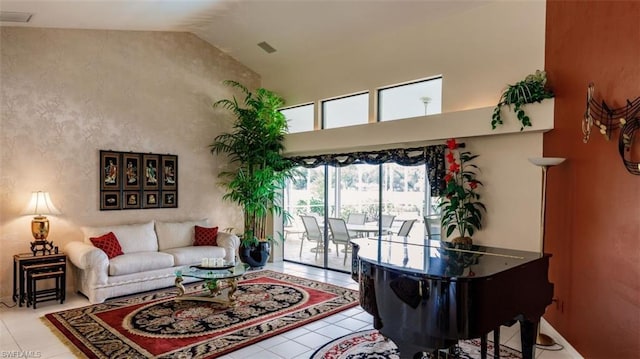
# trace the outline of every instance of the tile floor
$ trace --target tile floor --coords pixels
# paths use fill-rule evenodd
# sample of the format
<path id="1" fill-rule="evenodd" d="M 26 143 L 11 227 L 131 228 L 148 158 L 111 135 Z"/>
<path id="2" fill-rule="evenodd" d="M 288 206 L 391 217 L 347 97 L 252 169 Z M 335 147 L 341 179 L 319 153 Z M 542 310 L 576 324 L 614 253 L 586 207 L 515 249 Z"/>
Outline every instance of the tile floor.
<path id="1" fill-rule="evenodd" d="M 59 359 L 76 357 L 61 343 L 39 319 L 46 313 L 88 305 L 88 301 L 85 297 L 69 292 L 63 306 L 52 301 L 39 304 L 37 309 L 21 307 L 6 308 L 0 305 L 0 357 L 40 358 Z M 358 307 L 353 308 L 241 349 L 221 357 L 223 359 L 308 359 L 322 345 L 331 340 L 355 331 L 372 328 L 370 315 Z M 351 288 L 357 289 L 357 284 L 351 280 L 349 275 L 291 263 L 277 263 L 266 266 L 270 269 Z M 581 358 L 579 354 L 545 322 L 543 322 L 543 332 L 550 335 L 565 347 L 561 351 L 536 350 L 537 358 L 548 359 Z M 503 344 L 520 349 L 518 325 L 510 327 L 501 327 L 501 340 Z"/>

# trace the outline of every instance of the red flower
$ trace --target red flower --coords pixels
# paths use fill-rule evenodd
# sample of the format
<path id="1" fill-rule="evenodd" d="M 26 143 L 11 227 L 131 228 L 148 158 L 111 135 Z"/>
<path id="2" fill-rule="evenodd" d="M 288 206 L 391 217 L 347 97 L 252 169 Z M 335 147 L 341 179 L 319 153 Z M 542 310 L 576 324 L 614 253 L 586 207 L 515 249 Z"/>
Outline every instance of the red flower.
<path id="1" fill-rule="evenodd" d="M 442 211 L 442 222 L 445 223 L 446 231 L 450 233 L 457 229 L 460 236 L 464 237 L 477 230 L 481 229 L 481 222 L 483 213 L 485 210 L 484 206 L 480 201 L 480 195 L 475 193 L 475 189 L 483 184 L 475 179 L 477 166 L 466 163 L 476 157 L 471 152 L 463 152 L 457 155 L 458 145 L 454 139 L 448 139 L 447 144 L 448 150 L 445 157 L 448 165 L 446 175 L 443 177 L 446 184 L 446 189 L 443 194 L 443 200 L 439 205 Z M 477 275 L 472 271 L 469 276 Z"/>
<path id="2" fill-rule="evenodd" d="M 449 163 L 453 163 L 455 162 L 455 158 L 453 153 L 451 152 L 449 152 L 446 156 L 447 160 Z"/>

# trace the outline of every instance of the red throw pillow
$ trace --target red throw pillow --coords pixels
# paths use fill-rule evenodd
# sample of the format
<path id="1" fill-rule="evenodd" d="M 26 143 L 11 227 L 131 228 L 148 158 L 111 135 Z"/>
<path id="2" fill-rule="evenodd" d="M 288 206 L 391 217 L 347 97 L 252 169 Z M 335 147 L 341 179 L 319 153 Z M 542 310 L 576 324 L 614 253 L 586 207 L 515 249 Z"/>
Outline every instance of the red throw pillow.
<path id="1" fill-rule="evenodd" d="M 195 237 L 194 246 L 217 246 L 217 241 L 218 227 L 208 228 L 195 225 Z"/>
<path id="2" fill-rule="evenodd" d="M 124 254 L 122 250 L 121 246 L 117 238 L 113 232 L 110 232 L 99 237 L 94 237 L 90 238 L 90 239 L 94 246 L 100 249 L 106 253 L 109 259 L 113 258 L 120 255 Z"/>

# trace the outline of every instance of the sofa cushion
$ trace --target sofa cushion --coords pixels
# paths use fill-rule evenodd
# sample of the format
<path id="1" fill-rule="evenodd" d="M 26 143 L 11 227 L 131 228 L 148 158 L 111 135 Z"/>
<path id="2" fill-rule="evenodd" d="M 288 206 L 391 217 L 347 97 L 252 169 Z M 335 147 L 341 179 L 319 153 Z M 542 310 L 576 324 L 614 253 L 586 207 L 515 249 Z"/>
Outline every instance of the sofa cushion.
<path id="1" fill-rule="evenodd" d="M 124 254 L 118 240 L 112 231 L 100 237 L 91 237 L 90 240 L 94 246 L 104 251 L 108 258 L 110 259 L 120 255 Z"/>
<path id="2" fill-rule="evenodd" d="M 154 221 L 146 223 L 125 225 L 118 225 L 98 227 L 82 227 L 84 234 L 86 243 L 91 243 L 89 238 L 94 237 L 98 237 L 112 231 L 117 238 L 125 254 L 139 252 L 154 251 L 158 251 L 158 242 L 154 228 Z"/>
<path id="3" fill-rule="evenodd" d="M 195 228 L 195 237 L 194 246 L 217 246 L 217 241 L 218 227 L 209 228 L 196 225 Z"/>
<path id="4" fill-rule="evenodd" d="M 194 242 L 194 227 L 197 225 L 206 227 L 209 224 L 207 219 L 196 221 L 174 222 L 161 222 L 159 221 L 155 223 L 155 228 L 158 240 L 158 247 L 160 251 L 172 248 L 176 248 L 192 246 Z"/>
<path id="5" fill-rule="evenodd" d="M 226 253 L 225 248 L 214 246 L 197 246 L 199 247 L 189 246 L 191 247 L 174 248 L 165 250 L 164 252 L 173 256 L 175 265 L 177 266 L 198 264 L 202 264 L 202 258 L 224 258 Z"/>
<path id="6" fill-rule="evenodd" d="M 134 252 L 112 258 L 109 262 L 109 275 L 111 276 L 124 275 L 133 273 L 137 273 L 170 267 L 174 266 L 174 257 L 169 254 L 161 252 Z"/>

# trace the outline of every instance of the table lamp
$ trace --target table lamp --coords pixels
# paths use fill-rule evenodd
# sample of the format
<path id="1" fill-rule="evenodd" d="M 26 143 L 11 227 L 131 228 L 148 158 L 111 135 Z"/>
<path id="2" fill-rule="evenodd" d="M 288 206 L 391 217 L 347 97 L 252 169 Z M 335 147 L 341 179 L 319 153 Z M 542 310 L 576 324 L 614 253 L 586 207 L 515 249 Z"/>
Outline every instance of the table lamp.
<path id="1" fill-rule="evenodd" d="M 541 200 L 540 248 L 541 255 L 544 255 L 545 225 L 546 203 L 547 172 L 548 168 L 559 164 L 565 161 L 565 158 L 551 157 L 537 157 L 528 159 L 533 164 L 542 168 L 543 172 L 543 176 Z M 547 335 L 540 332 L 540 327 L 538 327 L 538 332 L 536 344 L 542 346 L 550 346 L 555 345 L 555 340 Z"/>
<path id="2" fill-rule="evenodd" d="M 34 215 L 31 225 L 32 234 L 35 240 L 31 244 L 31 250 L 35 256 L 38 252 L 42 252 L 42 255 L 51 254 L 53 247 L 53 241 L 46 241 L 50 228 L 49 221 L 45 215 L 56 214 L 56 215 L 62 213 L 53 205 L 48 192 L 36 191 L 38 192 L 32 192 L 31 200 L 23 213 L 27 215 Z"/>

